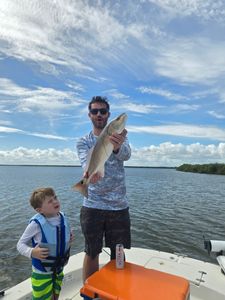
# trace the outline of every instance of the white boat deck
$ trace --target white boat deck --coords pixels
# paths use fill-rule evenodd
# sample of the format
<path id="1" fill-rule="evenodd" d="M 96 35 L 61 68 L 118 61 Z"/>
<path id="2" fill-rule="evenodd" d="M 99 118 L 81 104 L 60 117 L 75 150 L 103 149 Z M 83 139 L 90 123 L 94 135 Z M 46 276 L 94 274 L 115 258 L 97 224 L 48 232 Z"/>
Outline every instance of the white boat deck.
<path id="1" fill-rule="evenodd" d="M 221 273 L 220 266 L 175 254 L 172 254 L 158 251 L 139 248 L 133 248 L 130 250 L 125 250 L 126 256 L 126 261 L 140 265 L 149 268 L 180 276 L 189 280 L 190 284 L 190 300 L 225 300 L 225 275 Z M 64 268 L 65 274 L 64 282 L 60 298 L 60 300 L 67 300 L 71 299 L 76 300 L 84 299 L 80 295 L 80 289 L 82 286 L 82 268 L 84 253 L 80 253 L 70 257 L 69 264 Z M 30 279 L 29 279 L 6 291 L 3 300 L 31 300 L 31 293 Z M 109 261 L 109 256 L 104 252 L 101 253 L 100 260 L 101 265 L 103 265 Z"/>

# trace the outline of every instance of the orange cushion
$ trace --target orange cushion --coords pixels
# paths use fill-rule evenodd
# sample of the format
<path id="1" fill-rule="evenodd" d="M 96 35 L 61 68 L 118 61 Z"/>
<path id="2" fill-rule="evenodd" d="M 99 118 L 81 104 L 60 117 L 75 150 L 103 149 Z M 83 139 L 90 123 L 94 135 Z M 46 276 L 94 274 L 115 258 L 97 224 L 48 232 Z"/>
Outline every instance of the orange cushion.
<path id="1" fill-rule="evenodd" d="M 99 297 L 103 300 L 136 300 L 140 299 L 151 300 L 187 300 L 189 296 L 190 290 L 189 281 L 181 277 L 173 275 L 163 272 L 151 269 L 147 269 L 138 265 L 126 262 L 123 270 L 116 269 L 115 264 L 115 260 L 112 260 L 101 269 L 89 277 L 81 290 L 81 295 L 85 295 L 91 298 Z"/>

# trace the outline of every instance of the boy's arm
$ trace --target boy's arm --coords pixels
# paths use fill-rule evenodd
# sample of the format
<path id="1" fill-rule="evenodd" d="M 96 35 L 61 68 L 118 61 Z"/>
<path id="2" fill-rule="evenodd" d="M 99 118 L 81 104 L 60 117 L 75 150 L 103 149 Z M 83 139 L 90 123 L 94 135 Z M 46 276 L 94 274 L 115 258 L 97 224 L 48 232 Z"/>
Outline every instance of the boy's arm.
<path id="1" fill-rule="evenodd" d="M 31 258 L 33 247 L 28 245 L 31 243 L 32 238 L 36 237 L 35 238 L 36 241 L 39 242 L 41 241 L 41 236 L 40 229 L 37 223 L 33 222 L 29 223 L 24 232 L 19 240 L 17 244 L 17 249 L 21 255 L 23 255 L 29 258 Z"/>

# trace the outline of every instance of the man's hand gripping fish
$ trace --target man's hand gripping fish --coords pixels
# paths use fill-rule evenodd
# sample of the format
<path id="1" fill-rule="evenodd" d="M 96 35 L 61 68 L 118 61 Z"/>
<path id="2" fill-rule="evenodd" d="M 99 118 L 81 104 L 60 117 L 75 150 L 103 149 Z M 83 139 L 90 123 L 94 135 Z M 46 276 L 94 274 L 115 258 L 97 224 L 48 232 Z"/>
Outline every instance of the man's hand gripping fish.
<path id="1" fill-rule="evenodd" d="M 113 120 L 107 125 L 105 127 L 99 136 L 95 145 L 90 151 L 89 155 L 89 159 L 85 170 L 84 177 L 77 183 L 72 187 L 77 190 L 86 197 L 88 197 L 88 186 L 93 175 L 97 173 L 104 177 L 104 165 L 105 163 L 112 153 L 113 149 L 113 145 L 110 141 L 109 138 L 112 134 L 116 133 L 120 134 L 124 130 L 126 121 L 128 116 L 124 113 Z"/>

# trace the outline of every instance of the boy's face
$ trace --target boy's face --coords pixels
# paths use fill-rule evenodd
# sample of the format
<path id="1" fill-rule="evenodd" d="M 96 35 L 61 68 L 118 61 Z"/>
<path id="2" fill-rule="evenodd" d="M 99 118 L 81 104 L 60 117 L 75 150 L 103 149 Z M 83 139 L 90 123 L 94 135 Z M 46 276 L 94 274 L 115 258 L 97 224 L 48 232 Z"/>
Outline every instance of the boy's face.
<path id="1" fill-rule="evenodd" d="M 44 201 L 43 202 L 41 207 L 36 209 L 36 211 L 42 214 L 46 217 L 52 217 L 57 216 L 60 210 L 60 203 L 56 195 L 51 195 L 53 196 L 46 196 Z"/>

